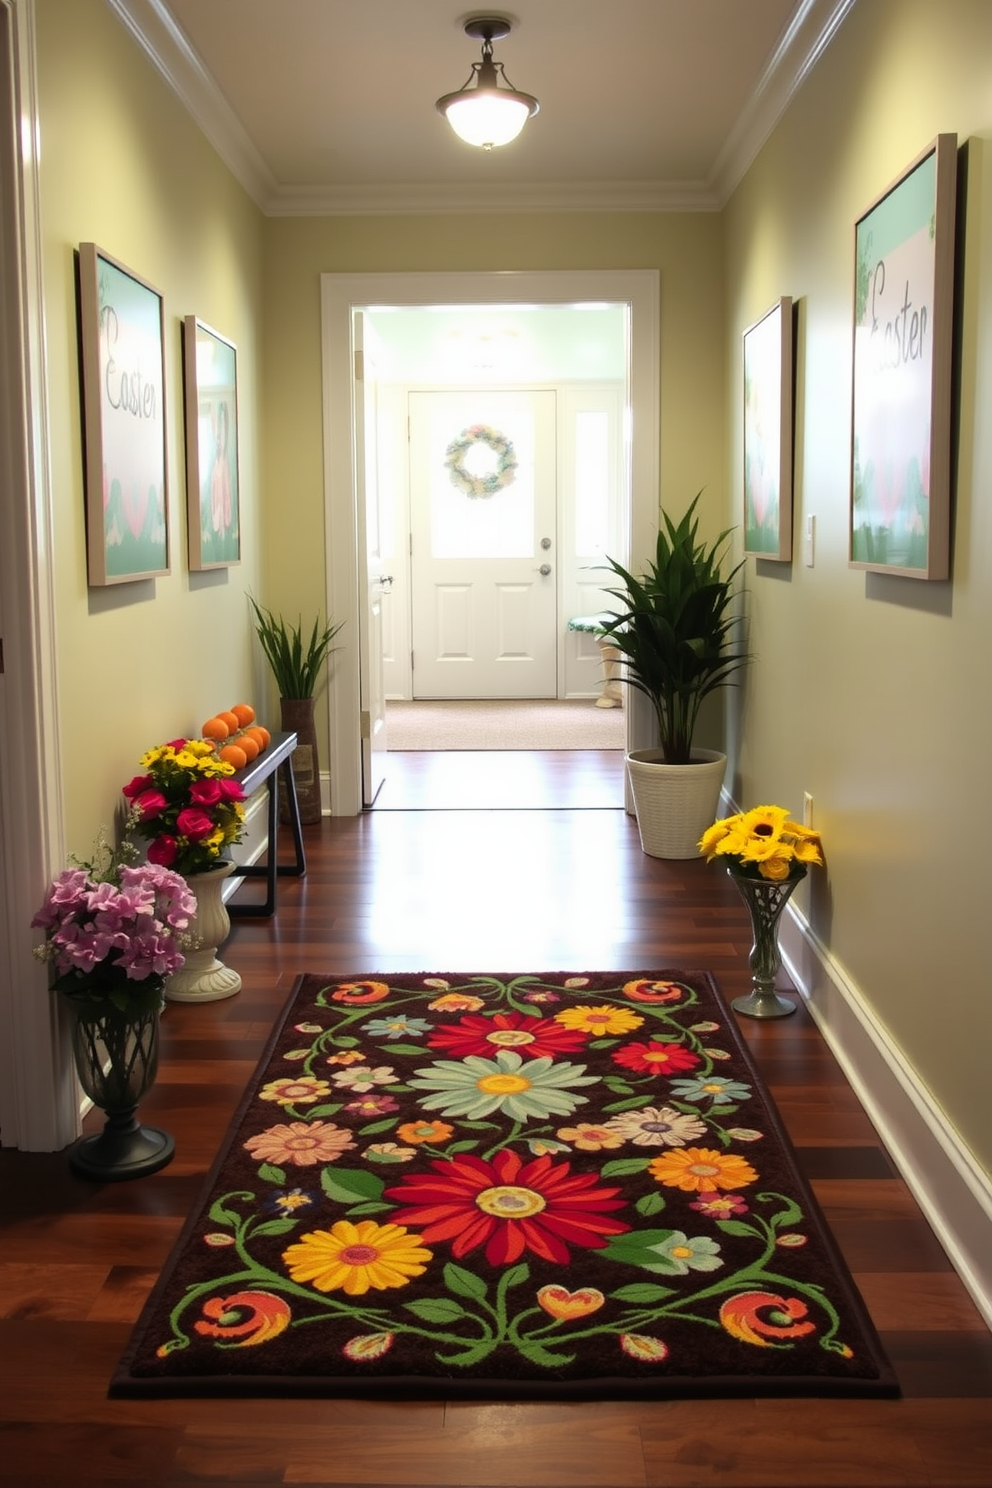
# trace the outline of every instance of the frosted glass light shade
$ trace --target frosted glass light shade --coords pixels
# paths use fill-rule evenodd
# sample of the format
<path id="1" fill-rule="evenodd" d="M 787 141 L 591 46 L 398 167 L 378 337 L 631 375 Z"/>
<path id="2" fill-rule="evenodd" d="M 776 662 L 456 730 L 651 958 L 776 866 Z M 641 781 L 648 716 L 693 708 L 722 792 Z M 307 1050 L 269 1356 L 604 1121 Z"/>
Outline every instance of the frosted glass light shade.
<path id="1" fill-rule="evenodd" d="M 527 120 L 536 109 L 536 102 L 504 91 L 475 90 L 461 96 L 456 96 L 445 104 L 443 111 L 456 134 L 469 144 L 486 149 L 490 149 L 507 144 L 519 135 Z"/>

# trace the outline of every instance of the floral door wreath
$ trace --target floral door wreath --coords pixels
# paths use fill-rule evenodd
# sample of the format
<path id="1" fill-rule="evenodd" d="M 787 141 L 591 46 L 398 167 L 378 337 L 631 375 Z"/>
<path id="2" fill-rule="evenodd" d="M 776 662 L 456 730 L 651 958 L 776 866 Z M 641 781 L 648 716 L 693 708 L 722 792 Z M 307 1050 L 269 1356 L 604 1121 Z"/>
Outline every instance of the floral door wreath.
<path id="1" fill-rule="evenodd" d="M 489 497 L 513 483 L 518 462 L 512 443 L 506 436 L 489 426 L 478 424 L 468 427 L 447 446 L 444 463 L 448 470 L 452 485 L 471 498 Z M 473 475 L 465 466 L 465 457 L 472 448 L 480 444 L 491 450 L 496 457 L 495 469 L 484 475 Z"/>

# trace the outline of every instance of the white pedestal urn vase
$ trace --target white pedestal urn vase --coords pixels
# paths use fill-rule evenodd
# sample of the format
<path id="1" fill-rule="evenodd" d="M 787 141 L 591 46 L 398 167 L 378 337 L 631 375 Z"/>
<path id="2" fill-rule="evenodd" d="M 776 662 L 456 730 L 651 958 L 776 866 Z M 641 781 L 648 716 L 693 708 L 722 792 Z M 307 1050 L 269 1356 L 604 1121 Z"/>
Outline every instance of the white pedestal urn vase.
<path id="1" fill-rule="evenodd" d="M 217 951 L 230 933 L 230 919 L 222 897 L 222 882 L 235 870 L 232 862 L 221 862 L 212 868 L 187 876 L 187 883 L 197 902 L 197 912 L 189 927 L 196 948 L 186 952 L 184 967 L 166 978 L 165 995 L 169 1001 L 196 1003 L 226 999 L 240 991 L 242 983 L 238 973 L 225 965 L 217 956 Z"/>

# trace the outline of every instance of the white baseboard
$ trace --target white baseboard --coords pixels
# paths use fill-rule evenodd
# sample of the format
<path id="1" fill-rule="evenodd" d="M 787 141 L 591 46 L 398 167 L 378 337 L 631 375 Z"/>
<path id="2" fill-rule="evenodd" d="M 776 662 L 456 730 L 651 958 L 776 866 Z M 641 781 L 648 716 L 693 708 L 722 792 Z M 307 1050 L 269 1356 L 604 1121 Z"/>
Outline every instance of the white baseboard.
<path id="1" fill-rule="evenodd" d="M 780 945 L 785 966 L 889 1153 L 987 1324 L 992 1328 L 992 1182 L 850 979 L 815 935 L 803 914 L 790 903 L 780 923 Z"/>

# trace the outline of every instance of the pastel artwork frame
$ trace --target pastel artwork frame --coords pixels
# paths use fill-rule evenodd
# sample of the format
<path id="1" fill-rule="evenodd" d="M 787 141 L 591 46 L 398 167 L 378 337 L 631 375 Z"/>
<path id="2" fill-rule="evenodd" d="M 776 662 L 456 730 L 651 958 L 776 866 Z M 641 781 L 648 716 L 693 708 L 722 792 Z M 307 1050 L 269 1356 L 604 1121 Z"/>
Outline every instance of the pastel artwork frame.
<path id="1" fill-rule="evenodd" d="M 855 223 L 853 375 L 849 563 L 852 568 L 929 580 L 947 580 L 950 567 L 951 420 L 957 136 L 942 133 L 874 201 Z"/>
<path id="2" fill-rule="evenodd" d="M 188 552 L 190 571 L 222 569 L 242 562 L 241 539 L 237 352 L 236 344 L 194 315 L 187 315 L 183 323 L 183 344 Z"/>
<path id="3" fill-rule="evenodd" d="M 166 435 L 164 317 L 163 296 L 146 280 L 93 243 L 84 242 L 78 248 L 78 278 L 82 379 L 87 569 L 89 586 L 101 587 L 166 575 L 170 572 Z"/>
<path id="4" fill-rule="evenodd" d="M 743 333 L 744 416 L 743 427 L 744 550 L 747 555 L 778 562 L 791 562 L 793 537 L 793 307 L 791 297 L 782 297 Z"/>

